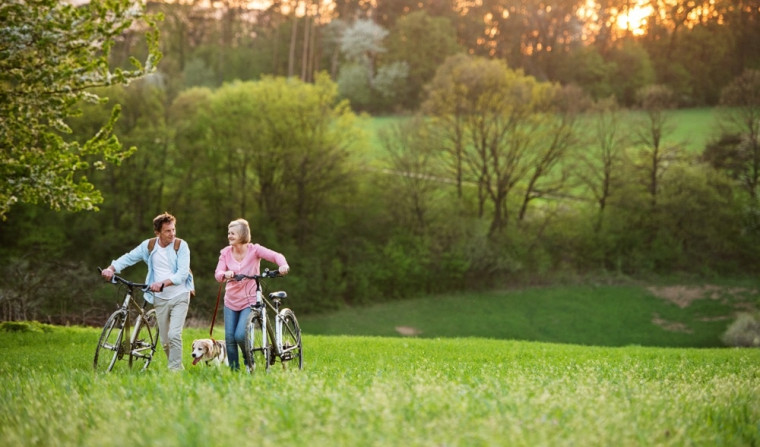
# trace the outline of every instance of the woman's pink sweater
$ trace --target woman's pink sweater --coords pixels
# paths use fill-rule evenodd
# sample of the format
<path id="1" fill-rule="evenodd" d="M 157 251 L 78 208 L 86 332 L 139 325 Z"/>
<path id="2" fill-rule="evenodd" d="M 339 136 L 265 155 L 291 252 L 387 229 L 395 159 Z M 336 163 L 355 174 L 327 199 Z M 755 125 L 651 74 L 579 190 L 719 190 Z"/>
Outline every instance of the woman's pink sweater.
<path id="1" fill-rule="evenodd" d="M 260 260 L 263 259 L 273 263 L 280 267 L 287 264 L 286 258 L 281 254 L 257 244 L 248 243 L 248 253 L 241 263 L 235 260 L 232 253 L 232 246 L 227 246 L 221 250 L 218 263 L 215 272 L 215 279 L 219 282 L 224 281 L 224 273 L 230 270 L 237 274 L 256 275 L 260 274 Z M 224 303 L 226 307 L 236 311 L 241 310 L 255 302 L 256 284 L 254 280 L 245 279 L 241 281 L 228 281 L 226 285 Z"/>

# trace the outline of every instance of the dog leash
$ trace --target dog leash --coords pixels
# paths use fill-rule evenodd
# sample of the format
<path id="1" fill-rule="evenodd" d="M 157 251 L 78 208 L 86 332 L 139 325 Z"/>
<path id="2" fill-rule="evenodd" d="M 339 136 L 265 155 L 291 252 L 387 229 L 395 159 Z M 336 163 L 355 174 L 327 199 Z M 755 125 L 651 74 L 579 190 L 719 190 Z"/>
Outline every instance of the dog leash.
<path id="1" fill-rule="evenodd" d="M 224 281 L 220 283 L 220 284 L 218 292 L 216 304 L 214 313 L 211 324 L 210 331 L 210 336 L 213 341 L 213 329 L 215 322 L 216 317 L 218 310 L 221 295 L 222 289 L 225 283 Z"/>

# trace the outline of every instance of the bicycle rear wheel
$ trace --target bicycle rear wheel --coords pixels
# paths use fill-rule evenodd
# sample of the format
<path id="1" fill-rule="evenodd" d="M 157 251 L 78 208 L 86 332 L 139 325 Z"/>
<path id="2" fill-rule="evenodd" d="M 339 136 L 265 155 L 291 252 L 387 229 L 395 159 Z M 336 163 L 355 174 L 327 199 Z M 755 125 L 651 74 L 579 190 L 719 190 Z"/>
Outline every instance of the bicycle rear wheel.
<path id="1" fill-rule="evenodd" d="M 264 331 L 261 315 L 259 310 L 253 310 L 249 315 L 246 327 L 245 349 L 244 350 L 245 361 L 248 372 L 252 373 L 255 369 L 257 361 L 268 370 L 269 368 L 269 346 L 264 344 Z"/>
<path id="2" fill-rule="evenodd" d="M 126 313 L 122 311 L 115 311 L 109 318 L 104 326 L 97 345 L 93 362 L 93 367 L 96 372 L 101 371 L 108 372 L 112 370 L 117 360 L 121 359 L 125 353 L 124 333 L 124 329 L 126 321 Z"/>
<path id="3" fill-rule="evenodd" d="M 282 329 L 282 343 L 283 352 L 281 358 L 284 367 L 286 362 L 296 360 L 299 369 L 303 369 L 303 358 L 302 347 L 301 330 L 294 313 L 291 309 L 285 308 L 280 311 L 281 320 L 283 324 Z"/>
<path id="4" fill-rule="evenodd" d="M 135 364 L 142 365 L 141 370 L 147 369 L 151 361 L 156 349 L 158 335 L 156 313 L 154 308 L 144 313 L 144 318 L 138 317 L 130 342 L 129 363 L 130 368 Z"/>

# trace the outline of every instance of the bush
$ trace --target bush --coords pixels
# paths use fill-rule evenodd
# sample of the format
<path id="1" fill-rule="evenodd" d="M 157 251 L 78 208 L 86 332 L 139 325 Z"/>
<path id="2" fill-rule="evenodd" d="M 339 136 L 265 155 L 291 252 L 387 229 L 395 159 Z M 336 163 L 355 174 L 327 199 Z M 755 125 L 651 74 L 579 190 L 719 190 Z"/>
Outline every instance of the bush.
<path id="1" fill-rule="evenodd" d="M 0 323 L 0 332 L 52 332 L 54 326 L 34 321 L 7 321 Z"/>
<path id="2" fill-rule="evenodd" d="M 739 314 L 735 322 L 731 324 L 721 338 L 725 345 L 737 347 L 760 347 L 760 313 L 757 312 L 752 314 L 748 313 L 743 313 Z"/>

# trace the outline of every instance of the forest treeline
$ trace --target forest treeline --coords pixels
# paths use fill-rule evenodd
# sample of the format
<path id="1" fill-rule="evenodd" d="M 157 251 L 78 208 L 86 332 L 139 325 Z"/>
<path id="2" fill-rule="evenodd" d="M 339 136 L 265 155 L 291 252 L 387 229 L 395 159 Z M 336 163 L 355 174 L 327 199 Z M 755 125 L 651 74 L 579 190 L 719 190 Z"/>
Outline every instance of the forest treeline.
<path id="1" fill-rule="evenodd" d="M 599 1 L 487 0 L 479 2 L 388 0 L 369 2 L 353 0 L 339 2 L 275 1 L 262 3 L 260 9 L 248 9 L 246 0 L 216 0 L 213 8 L 203 6 L 209 2 L 195 0 L 180 2 L 149 2 L 148 10 L 163 15 L 160 26 L 163 58 L 159 70 L 164 74 L 169 100 L 182 90 L 195 86 L 218 87 L 227 81 L 259 79 L 263 75 L 295 77 L 310 83 L 319 72 L 326 71 L 338 83 L 341 96 L 350 100 L 354 109 L 382 113 L 418 110 L 424 88 L 446 57 L 460 52 L 504 62 L 540 80 L 578 86 L 597 100 L 612 95 L 624 106 L 635 106 L 637 89 L 650 84 L 664 84 L 673 90 L 680 106 L 716 105 L 726 84 L 747 69 L 760 68 L 760 0 L 663 0 L 649 1 L 609 0 Z M 123 65 L 139 46 L 134 39 L 126 39 L 114 49 L 115 60 Z"/>
<path id="2" fill-rule="evenodd" d="M 724 26 L 736 12 L 746 23 L 756 23 L 757 9 L 749 3 L 709 2 L 710 12 L 727 8 L 716 23 L 707 13 L 702 21 L 670 30 L 679 35 L 671 41 L 674 47 L 701 26 L 722 26 L 727 35 L 723 61 L 678 70 L 691 78 L 686 96 L 681 83 L 666 82 L 653 59 L 678 65 L 672 54 L 646 52 L 646 38 L 630 32 L 602 39 L 603 32 L 576 51 L 631 51 L 649 60 L 649 76 L 623 83 L 623 74 L 638 73 L 639 59 L 624 57 L 615 70 L 586 84 L 550 77 L 545 40 L 529 55 L 515 48 L 526 49 L 519 30 L 505 25 L 529 9 L 504 8 L 492 35 L 498 42 L 482 46 L 478 32 L 465 38 L 461 25 L 434 7 L 408 14 L 374 13 L 350 22 L 346 14 L 320 28 L 275 9 L 265 12 L 279 19 L 247 21 L 240 7 L 212 20 L 191 5 L 151 4 L 165 11 L 159 42 L 163 54 L 158 70 L 127 85 L 114 85 L 93 90 L 107 102 L 81 103 L 82 116 L 65 116 L 70 133 L 60 137 L 81 158 L 68 175 L 89 182 L 103 195 L 99 210 L 79 213 L 45 207 L 45 197 L 13 204 L 0 224 L 0 319 L 39 319 L 56 323 L 100 324 L 117 300 L 113 288 L 103 286 L 96 270 L 152 235 L 151 219 L 164 210 L 177 216 L 178 236 L 189 242 L 198 292 L 189 315 L 210 320 L 219 285 L 212 279 L 219 251 L 227 244 L 226 227 L 236 217 L 250 220 L 254 241 L 286 254 L 293 274 L 271 286 L 285 288 L 303 313 L 424 294 L 534 283 L 590 276 L 691 274 L 691 275 L 748 275 L 757 273 L 760 209 L 756 203 L 760 178 L 760 71 L 739 68 L 754 64 L 752 44 L 739 45 L 758 30 L 754 27 Z M 719 137 L 699 151 L 689 150 L 674 135 L 673 109 L 691 103 L 716 104 L 715 133 Z M 407 20 L 422 20 L 431 29 L 455 30 L 455 38 L 422 37 L 411 44 L 395 28 Z M 103 141 L 112 145 L 111 130 L 126 150 L 101 155 L 75 143 L 107 129 Z M 310 42 L 343 16 L 346 26 L 333 53 Z M 400 109 L 405 111 L 379 132 L 373 132 L 379 120 L 359 112 Z M 119 39 L 112 55 L 115 64 L 139 49 L 138 40 Z M 436 58 L 412 51 L 443 44 L 446 49 L 433 51 Z M 555 54 L 573 55 L 576 42 L 566 32 L 567 50 Z M 584 70 L 593 67 L 573 57 L 566 66 Z M 703 90 L 693 80 L 701 76 L 716 76 Z M 418 56 L 394 59 L 394 47 Z M 127 276 L 142 279 L 144 268 L 137 266 Z M 410 62 L 430 63 L 423 71 Z M 47 190 L 53 196 L 59 185 L 51 183 Z M 505 38 L 506 29 L 514 30 L 513 40 Z M 27 178 L 45 179 L 43 171 Z"/>
<path id="3" fill-rule="evenodd" d="M 163 107 L 164 88 L 150 78 L 105 92 L 112 102 L 125 105 L 115 131 L 124 144 L 140 148 L 118 167 L 105 170 L 90 169 L 87 176 L 105 197 L 99 212 L 61 212 L 30 204 L 17 204 L 2 224 L 3 318 L 97 323 L 114 302 L 112 289 L 102 290 L 96 270 L 152 235 L 151 219 L 164 210 L 177 216 L 178 236 L 189 242 L 198 293 L 190 315 L 209 319 L 218 293 L 213 272 L 229 221 L 242 216 L 252 223 L 253 240 L 286 254 L 293 273 L 273 286 L 287 288 L 300 312 L 312 312 L 430 293 L 534 283 L 565 278 L 682 274 L 705 275 L 744 275 L 758 272 L 758 121 L 760 102 L 743 106 L 745 99 L 760 91 L 760 71 L 748 72 L 724 89 L 725 108 L 716 114 L 715 126 L 725 135 L 697 153 L 673 138 L 673 92 L 657 85 L 639 91 L 641 109 L 632 111 L 618 107 L 613 100 L 589 101 L 579 90 L 538 81 L 497 61 L 462 55 L 449 58 L 430 84 L 421 114 L 397 119 L 372 136 L 373 118 L 354 114 L 347 102 L 338 99 L 337 85 L 324 74 L 311 83 L 279 77 L 184 90 L 167 109 Z M 84 116 L 70 121 L 75 136 L 101 124 L 112 104 L 86 106 Z M 145 270 L 136 266 L 128 276 L 140 280 Z"/>

